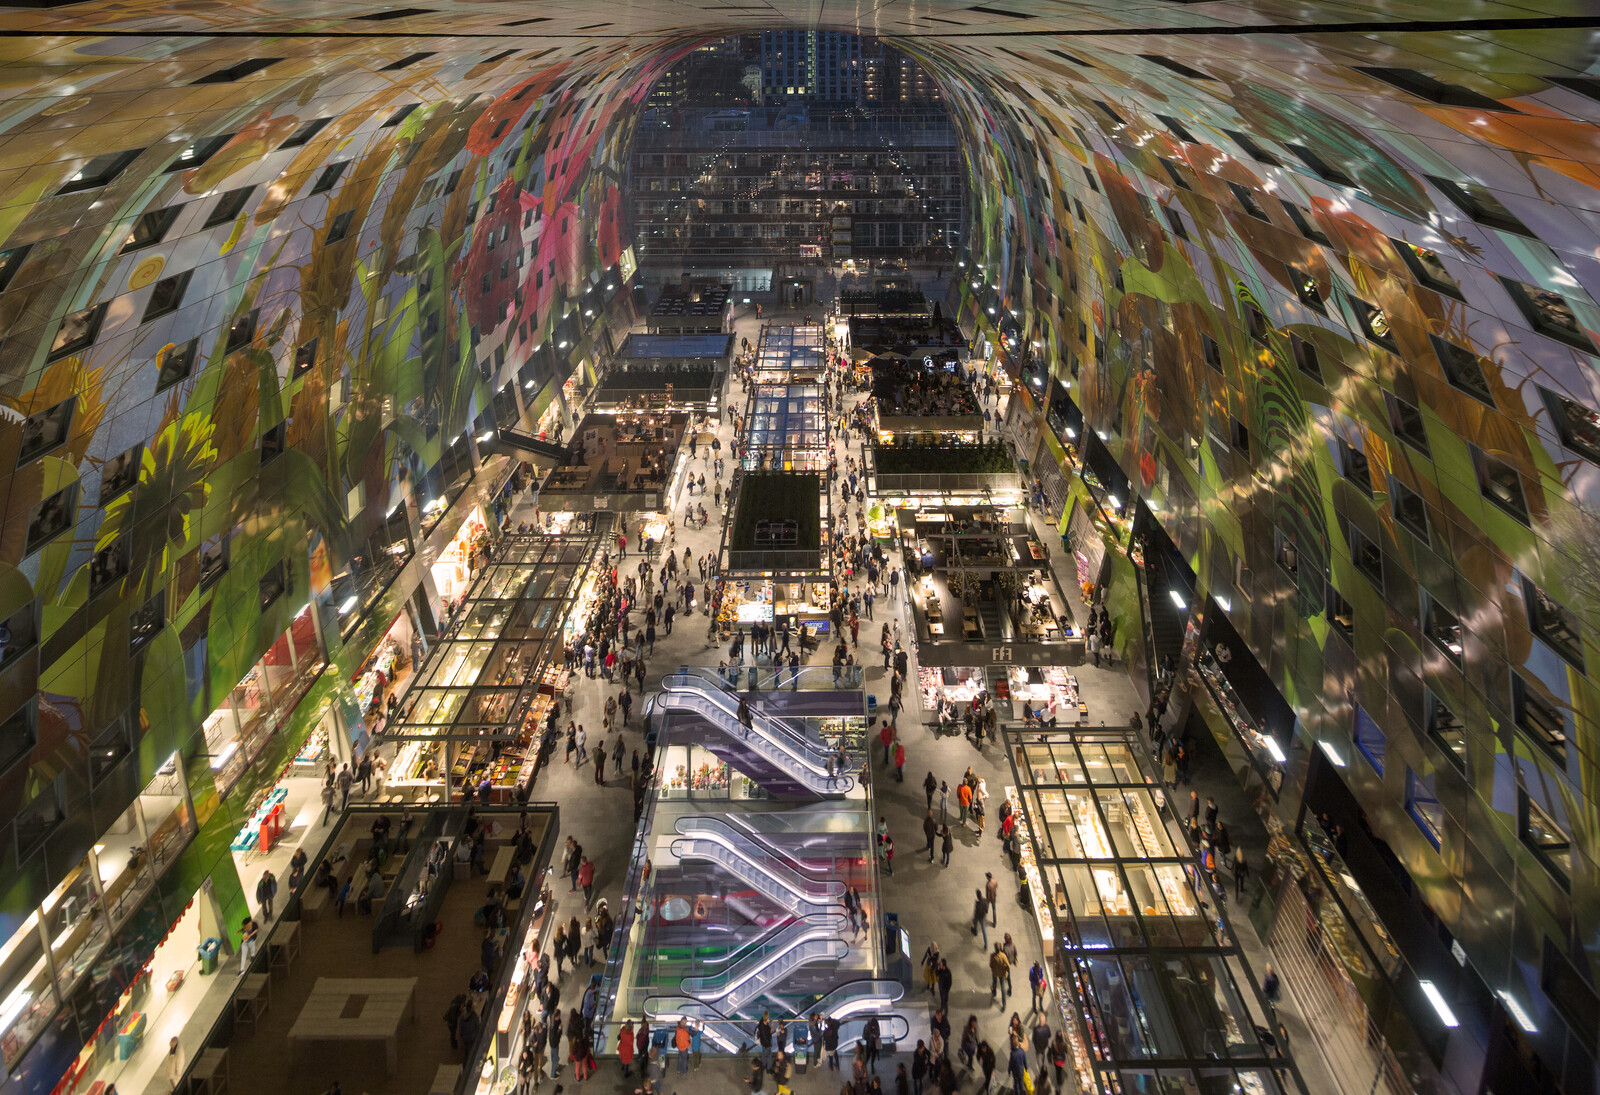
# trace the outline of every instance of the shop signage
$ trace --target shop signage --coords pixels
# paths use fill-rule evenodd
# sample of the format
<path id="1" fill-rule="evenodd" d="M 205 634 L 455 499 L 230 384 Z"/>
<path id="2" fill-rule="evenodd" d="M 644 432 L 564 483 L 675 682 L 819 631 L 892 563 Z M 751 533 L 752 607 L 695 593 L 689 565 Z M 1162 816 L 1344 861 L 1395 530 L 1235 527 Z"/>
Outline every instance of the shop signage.
<path id="1" fill-rule="evenodd" d="M 1046 666 L 1065 666 L 1081 664 L 1085 656 L 1084 642 L 1080 639 L 1069 639 L 1064 642 L 1025 644 L 1021 643 L 983 644 L 952 642 L 924 642 L 919 646 L 918 662 L 925 666 L 949 666 L 958 667 L 980 665 L 1019 666 L 1033 665 Z"/>

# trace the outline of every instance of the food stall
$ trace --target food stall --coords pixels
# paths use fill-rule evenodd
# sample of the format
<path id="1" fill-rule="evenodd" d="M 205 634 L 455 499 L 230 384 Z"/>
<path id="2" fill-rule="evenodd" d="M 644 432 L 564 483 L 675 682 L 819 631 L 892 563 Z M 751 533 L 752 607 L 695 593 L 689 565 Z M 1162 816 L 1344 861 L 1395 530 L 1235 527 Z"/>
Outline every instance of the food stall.
<path id="1" fill-rule="evenodd" d="M 1014 720 L 1023 721 L 1025 707 L 1031 711 L 1035 721 L 1049 725 L 1069 724 L 1088 720 L 1087 704 L 1081 701 L 1077 677 L 1058 667 L 1031 666 L 1013 666 L 996 685 L 997 699 L 1010 701 Z"/>

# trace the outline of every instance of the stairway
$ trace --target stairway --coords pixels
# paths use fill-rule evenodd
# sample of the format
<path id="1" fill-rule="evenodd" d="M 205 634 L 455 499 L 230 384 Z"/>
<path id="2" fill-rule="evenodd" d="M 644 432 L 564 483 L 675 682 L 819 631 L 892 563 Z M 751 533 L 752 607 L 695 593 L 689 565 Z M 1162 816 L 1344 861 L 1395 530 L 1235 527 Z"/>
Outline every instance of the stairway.
<path id="1" fill-rule="evenodd" d="M 1154 648 L 1151 657 L 1152 668 L 1159 665 L 1164 657 L 1170 653 L 1175 660 L 1181 652 L 1188 610 L 1180 610 L 1170 594 L 1175 587 L 1186 603 L 1191 596 L 1182 585 L 1175 585 L 1169 577 L 1167 561 L 1158 557 L 1145 570 L 1148 592 L 1152 638 Z"/>

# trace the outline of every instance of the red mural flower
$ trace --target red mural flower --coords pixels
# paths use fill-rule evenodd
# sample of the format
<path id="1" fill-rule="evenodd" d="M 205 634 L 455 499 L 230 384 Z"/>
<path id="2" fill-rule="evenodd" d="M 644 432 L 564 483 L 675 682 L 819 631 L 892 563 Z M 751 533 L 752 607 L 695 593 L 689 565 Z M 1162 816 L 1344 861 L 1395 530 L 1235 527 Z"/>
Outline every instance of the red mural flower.
<path id="1" fill-rule="evenodd" d="M 486 333 L 507 320 L 512 298 L 522 272 L 515 262 L 517 250 L 522 246 L 521 225 L 523 214 L 522 193 L 514 179 L 508 178 L 494 192 L 491 211 L 486 211 L 474 228 L 471 249 L 456 265 L 456 273 L 461 285 L 469 321 Z"/>
<path id="2" fill-rule="evenodd" d="M 608 183 L 605 189 L 596 229 L 600 268 L 606 268 L 618 262 L 627 244 L 622 228 L 624 216 L 621 192 L 615 184 Z"/>
<path id="3" fill-rule="evenodd" d="M 486 155 L 494 151 L 507 136 L 516 134 L 515 122 L 545 94 L 566 69 L 566 64 L 557 64 L 508 90 L 494 100 L 472 125 L 467 140 L 467 150 L 476 155 Z"/>

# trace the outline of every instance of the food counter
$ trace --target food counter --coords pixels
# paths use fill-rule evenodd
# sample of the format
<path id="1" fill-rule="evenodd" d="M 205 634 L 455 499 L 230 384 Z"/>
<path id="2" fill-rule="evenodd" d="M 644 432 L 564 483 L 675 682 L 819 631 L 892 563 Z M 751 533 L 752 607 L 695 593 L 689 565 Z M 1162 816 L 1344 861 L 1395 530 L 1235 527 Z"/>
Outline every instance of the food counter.
<path id="1" fill-rule="evenodd" d="M 1087 704 L 1081 703 L 1077 678 L 1060 667 L 1012 667 L 1003 682 L 1008 695 L 999 695 L 999 699 L 1011 699 L 1015 720 L 1023 720 L 1025 704 L 1031 707 L 1036 719 L 1042 722 L 1071 723 L 1088 720 Z"/>

